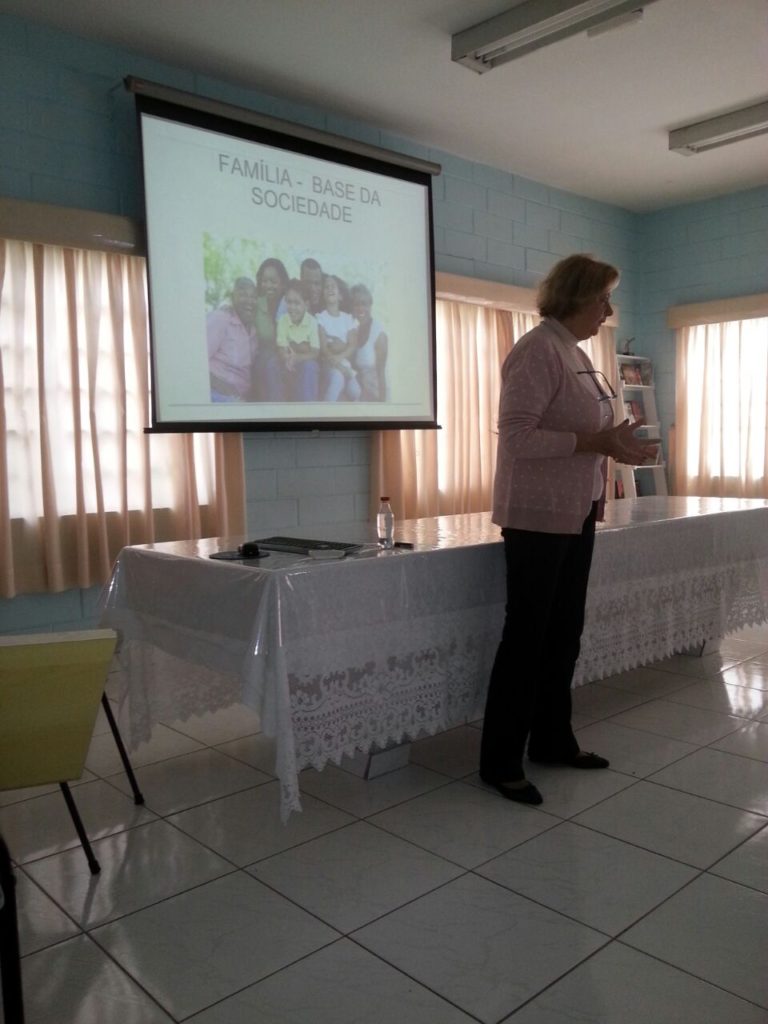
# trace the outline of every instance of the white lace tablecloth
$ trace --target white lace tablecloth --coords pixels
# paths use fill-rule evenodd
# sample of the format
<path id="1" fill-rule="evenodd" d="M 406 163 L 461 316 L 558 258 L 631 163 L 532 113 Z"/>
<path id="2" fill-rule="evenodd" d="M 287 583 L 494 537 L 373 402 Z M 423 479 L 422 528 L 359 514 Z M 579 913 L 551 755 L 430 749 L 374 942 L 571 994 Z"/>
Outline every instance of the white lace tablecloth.
<path id="1" fill-rule="evenodd" d="M 121 552 L 103 600 L 102 623 L 120 631 L 121 641 L 116 668 L 123 718 L 132 745 L 148 738 L 154 724 L 243 702 L 259 712 L 265 733 L 275 736 L 284 816 L 300 807 L 297 774 L 302 768 L 339 762 L 343 756 L 440 731 L 481 714 L 487 680 L 502 626 L 505 588 L 503 546 L 488 513 L 409 521 L 398 526 L 397 537 L 414 543 L 413 551 L 378 552 L 373 548 L 338 562 L 322 562 L 274 553 L 255 566 L 209 559 L 210 552 L 235 547 L 242 537 L 128 547 Z M 597 537 L 576 685 L 648 662 L 768 618 L 768 502 L 737 499 L 641 498 L 610 503 Z"/>

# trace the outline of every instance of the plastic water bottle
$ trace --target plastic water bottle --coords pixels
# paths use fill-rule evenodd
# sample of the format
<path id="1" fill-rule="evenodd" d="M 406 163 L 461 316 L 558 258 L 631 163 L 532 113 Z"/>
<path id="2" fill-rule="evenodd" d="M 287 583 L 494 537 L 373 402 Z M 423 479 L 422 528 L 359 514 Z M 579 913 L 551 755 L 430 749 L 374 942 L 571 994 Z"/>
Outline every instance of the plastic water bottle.
<path id="1" fill-rule="evenodd" d="M 384 549 L 392 549 L 394 541 L 394 517 L 389 497 L 383 495 L 380 499 L 380 503 L 377 516 L 377 533 L 379 546 Z"/>

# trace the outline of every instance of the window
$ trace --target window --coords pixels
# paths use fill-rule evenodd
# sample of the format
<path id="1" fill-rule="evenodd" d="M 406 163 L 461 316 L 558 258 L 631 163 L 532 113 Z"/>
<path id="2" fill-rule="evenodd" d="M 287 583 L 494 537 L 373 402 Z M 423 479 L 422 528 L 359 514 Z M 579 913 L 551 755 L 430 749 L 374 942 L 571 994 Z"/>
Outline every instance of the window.
<path id="1" fill-rule="evenodd" d="M 676 489 L 678 493 L 705 496 L 768 497 L 768 316 L 693 324 L 679 328 L 677 346 L 676 447 Z"/>
<path id="2" fill-rule="evenodd" d="M 241 440 L 239 435 L 148 435 L 148 332 L 145 261 L 140 257 L 26 242 L 0 240 L 0 377 L 3 393 L 3 418 L 0 422 L 0 597 L 26 592 L 89 586 L 106 581 L 118 550 L 127 544 L 240 532 L 244 526 Z"/>

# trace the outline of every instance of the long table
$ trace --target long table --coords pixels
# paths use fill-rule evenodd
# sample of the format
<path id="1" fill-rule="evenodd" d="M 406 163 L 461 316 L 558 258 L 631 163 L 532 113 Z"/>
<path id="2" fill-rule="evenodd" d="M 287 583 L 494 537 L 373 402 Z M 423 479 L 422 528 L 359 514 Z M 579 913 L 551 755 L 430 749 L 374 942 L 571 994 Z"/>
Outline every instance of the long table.
<path id="1" fill-rule="evenodd" d="M 445 729 L 481 715 L 486 685 L 502 626 L 505 588 L 503 546 L 488 513 L 411 520 L 398 525 L 397 538 L 414 544 L 413 550 L 378 551 L 376 544 L 366 544 L 360 554 L 329 563 L 275 552 L 254 564 L 213 560 L 210 553 L 235 547 L 245 538 L 219 538 L 127 547 L 120 553 L 102 602 L 101 622 L 118 630 L 121 638 L 115 667 L 123 724 L 133 745 L 149 738 L 153 725 L 241 702 L 259 712 L 264 732 L 276 737 L 276 766 L 284 816 L 300 808 L 298 771 Z M 573 684 L 577 685 L 653 661 L 768 618 L 768 502 L 760 500 L 649 497 L 611 502 L 597 534 L 582 646 Z"/>

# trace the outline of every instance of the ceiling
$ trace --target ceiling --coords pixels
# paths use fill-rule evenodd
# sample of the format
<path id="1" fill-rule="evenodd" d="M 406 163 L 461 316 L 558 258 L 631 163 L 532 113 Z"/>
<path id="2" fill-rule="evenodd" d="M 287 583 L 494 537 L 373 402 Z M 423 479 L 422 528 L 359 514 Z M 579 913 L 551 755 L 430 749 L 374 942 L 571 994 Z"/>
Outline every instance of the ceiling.
<path id="1" fill-rule="evenodd" d="M 517 0 L 135 0 L 0 0 L 0 10 L 307 105 L 479 162 L 634 211 L 648 211 L 768 183 L 768 135 L 689 157 L 668 151 L 668 130 L 768 99 L 768 13 L 765 0 L 658 0 L 647 7 L 642 21 L 590 38 L 584 33 L 525 56 L 481 76 L 451 61 L 451 35 L 521 2 Z"/>

